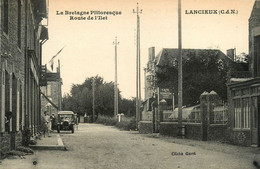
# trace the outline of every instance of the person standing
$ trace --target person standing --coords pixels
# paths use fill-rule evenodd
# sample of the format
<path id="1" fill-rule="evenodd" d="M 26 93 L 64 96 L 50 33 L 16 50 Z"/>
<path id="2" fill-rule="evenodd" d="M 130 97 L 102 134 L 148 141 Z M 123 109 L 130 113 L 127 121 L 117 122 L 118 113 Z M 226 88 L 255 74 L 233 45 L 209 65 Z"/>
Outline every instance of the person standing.
<path id="1" fill-rule="evenodd" d="M 50 136 L 51 124 L 51 120 L 49 115 L 46 111 L 45 113 L 45 123 L 47 127 L 47 132 L 49 138 Z"/>
<path id="2" fill-rule="evenodd" d="M 51 120 L 51 130 L 53 131 L 54 130 L 55 120 L 55 115 L 53 113 L 50 118 Z"/>

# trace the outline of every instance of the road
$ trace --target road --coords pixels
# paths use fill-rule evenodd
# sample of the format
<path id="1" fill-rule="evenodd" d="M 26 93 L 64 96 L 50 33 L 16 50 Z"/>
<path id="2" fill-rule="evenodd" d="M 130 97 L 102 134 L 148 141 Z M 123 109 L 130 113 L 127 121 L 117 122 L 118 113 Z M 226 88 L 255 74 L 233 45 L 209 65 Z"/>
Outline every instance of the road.
<path id="1" fill-rule="evenodd" d="M 173 143 L 167 139 L 161 139 L 149 137 L 139 134 L 134 131 L 121 131 L 114 127 L 100 125 L 98 124 L 80 124 L 79 130 L 76 130 L 74 134 L 67 132 L 61 132 L 60 135 L 64 143 L 68 149 L 67 151 L 54 150 L 50 151 L 36 151 L 34 155 L 26 156 L 26 159 L 22 159 L 10 160 L 13 163 L 12 168 L 33 168 L 44 168 L 48 169 L 61 168 L 71 169 L 69 168 L 88 169 L 136 169 L 172 169 L 176 168 L 193 169 L 214 168 L 218 169 L 222 168 L 229 169 L 246 169 L 255 168 L 252 164 L 252 160 L 236 154 L 228 153 L 206 149 L 200 146 L 189 146 L 189 145 Z M 32 165 L 32 163 L 35 158 L 38 162 L 36 166 Z M 9 159 L 6 163 L 10 163 Z"/>

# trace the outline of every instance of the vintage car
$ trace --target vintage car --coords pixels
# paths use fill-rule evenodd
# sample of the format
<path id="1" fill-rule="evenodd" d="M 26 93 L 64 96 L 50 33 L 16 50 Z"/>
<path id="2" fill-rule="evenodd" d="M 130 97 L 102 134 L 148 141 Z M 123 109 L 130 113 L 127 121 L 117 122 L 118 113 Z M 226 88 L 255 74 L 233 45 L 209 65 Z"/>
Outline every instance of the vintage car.
<path id="1" fill-rule="evenodd" d="M 60 130 L 64 130 L 66 131 L 71 130 L 73 134 L 74 133 L 75 117 L 74 113 L 71 111 L 60 111 L 58 112 L 57 121 L 57 132 L 60 133 Z"/>

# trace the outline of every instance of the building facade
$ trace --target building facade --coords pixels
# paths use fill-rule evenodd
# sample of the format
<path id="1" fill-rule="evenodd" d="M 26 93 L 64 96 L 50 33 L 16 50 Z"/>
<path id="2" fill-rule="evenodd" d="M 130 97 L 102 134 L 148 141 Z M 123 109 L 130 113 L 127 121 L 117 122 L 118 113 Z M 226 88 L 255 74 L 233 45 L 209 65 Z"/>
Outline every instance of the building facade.
<path id="1" fill-rule="evenodd" d="M 45 84 L 41 86 L 41 113 L 43 116 L 45 111 L 51 115 L 54 114 L 55 118 L 56 117 L 59 110 L 61 110 L 61 105 L 62 97 L 61 90 L 62 80 L 60 74 L 60 70 L 61 69 L 57 68 L 57 72 L 51 72 L 47 70 L 45 76 Z"/>
<path id="2" fill-rule="evenodd" d="M 260 1 L 256 0 L 253 7 L 249 20 L 249 69 L 252 75 L 250 78 L 236 79 L 232 79 L 228 86 L 229 106 L 230 124 L 230 128 L 231 132 L 230 137 L 231 141 L 236 144 L 250 146 L 260 146 L 260 19 Z"/>
<path id="3" fill-rule="evenodd" d="M 47 17 L 46 7 L 46 1 L 44 0 L 39 1 L 33 0 L 0 0 L 0 82 L 0 134 L 0 148 L 1 154 L 11 149 L 15 149 L 22 141 L 22 132 L 27 130 L 33 134 L 37 133 L 39 128 L 40 122 L 39 117 L 40 111 L 39 78 L 41 75 L 41 48 L 43 44 L 48 38 L 47 28 L 41 25 L 42 19 Z"/>

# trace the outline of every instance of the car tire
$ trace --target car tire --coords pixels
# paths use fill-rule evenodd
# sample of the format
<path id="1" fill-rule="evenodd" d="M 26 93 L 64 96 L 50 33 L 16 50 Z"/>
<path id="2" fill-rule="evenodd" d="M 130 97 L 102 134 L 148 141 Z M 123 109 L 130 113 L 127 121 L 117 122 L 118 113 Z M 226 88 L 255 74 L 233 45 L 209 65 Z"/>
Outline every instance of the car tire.
<path id="1" fill-rule="evenodd" d="M 58 125 L 57 128 L 57 133 L 60 133 L 60 125 Z"/>
<path id="2" fill-rule="evenodd" d="M 74 133 L 74 124 L 72 127 L 72 133 Z"/>

